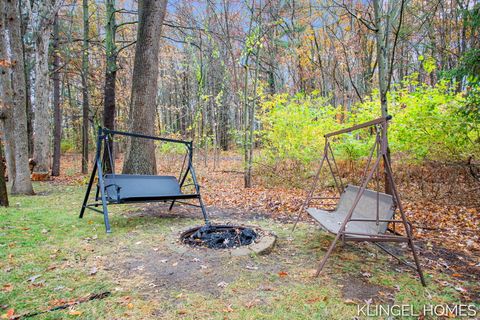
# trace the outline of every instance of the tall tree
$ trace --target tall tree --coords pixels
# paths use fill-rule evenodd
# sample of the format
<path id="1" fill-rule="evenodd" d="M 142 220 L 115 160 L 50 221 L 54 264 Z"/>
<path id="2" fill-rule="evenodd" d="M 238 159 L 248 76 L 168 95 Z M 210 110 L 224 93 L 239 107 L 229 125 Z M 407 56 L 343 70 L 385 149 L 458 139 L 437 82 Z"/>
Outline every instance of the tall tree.
<path id="1" fill-rule="evenodd" d="M 381 104 L 381 115 L 385 118 L 388 114 L 388 105 L 387 94 L 391 84 L 393 72 L 393 66 L 397 42 L 403 18 L 404 6 L 405 0 L 397 1 L 393 1 L 373 0 L 375 24 L 375 31 L 377 54 L 378 68 L 379 88 Z M 385 193 L 392 194 L 391 183 L 385 170 L 384 178 L 385 182 Z M 387 146 L 387 158 L 391 163 L 390 150 Z"/>
<path id="2" fill-rule="evenodd" d="M 115 125 L 115 111 L 116 107 L 115 102 L 115 88 L 117 65 L 117 49 L 115 41 L 116 30 L 115 7 L 115 0 L 105 0 L 106 12 L 105 38 L 106 56 L 105 82 L 104 91 L 104 100 L 103 123 L 104 127 L 114 130 Z"/>
<path id="3" fill-rule="evenodd" d="M 20 22 L 19 0 L 4 1 L 6 9 L 6 25 L 8 30 L 10 55 L 9 61 L 11 61 L 13 97 L 12 101 L 14 125 L 15 134 L 13 138 L 15 158 L 15 176 L 14 183 L 11 190 L 11 194 L 25 194 L 29 195 L 34 194 L 33 187 L 31 182 L 28 158 L 28 145 L 27 126 L 25 76 Z"/>
<path id="4" fill-rule="evenodd" d="M 111 130 L 115 129 L 116 95 L 117 57 L 118 53 L 115 41 L 116 29 L 117 28 L 115 16 L 116 12 L 115 7 L 115 0 L 105 0 L 106 12 L 105 38 L 106 56 L 105 78 L 104 91 L 103 126 Z M 110 168 L 110 162 L 105 160 L 105 172 L 110 172 L 115 168 Z M 109 148 L 111 152 L 114 152 L 113 143 L 110 139 L 105 147 L 105 148 Z"/>
<path id="5" fill-rule="evenodd" d="M 141 0 L 139 3 L 139 21 L 133 73 L 131 98 L 130 115 L 131 131 L 149 134 L 153 134 L 155 126 L 155 117 L 159 60 L 159 52 L 161 32 L 166 10 L 167 0 Z M 123 168 L 123 173 L 156 174 L 155 147 L 153 141 L 141 141 L 133 138 L 129 145 L 128 155 Z"/>
<path id="6" fill-rule="evenodd" d="M 61 117 L 60 94 L 60 72 L 59 70 L 60 66 L 59 43 L 59 24 L 58 13 L 55 17 L 54 28 L 53 55 L 53 77 L 52 75 L 53 83 L 53 98 L 54 116 L 53 153 L 52 176 L 59 176 L 60 174 L 61 141 L 61 124 L 62 120 Z"/>
<path id="7" fill-rule="evenodd" d="M 11 79 L 11 63 L 8 54 L 8 46 L 7 37 L 3 36 L 0 39 L 0 61 L 3 61 L 0 64 L 0 88 L 1 114 L 0 118 L 2 122 L 2 129 L 5 145 L 5 156 L 9 180 L 12 184 L 15 179 L 15 170 L 14 133 L 13 110 L 13 93 Z M 0 5 L 0 34 L 5 35 L 7 34 L 5 18 L 5 10 L 4 1 Z"/>
<path id="8" fill-rule="evenodd" d="M 81 169 L 82 173 L 88 173 L 88 149 L 89 147 L 88 142 L 89 138 L 88 134 L 89 124 L 89 100 L 88 85 L 89 63 L 88 59 L 89 57 L 89 15 L 88 0 L 83 0 L 83 34 L 82 57 L 82 69 L 81 73 L 82 85 L 82 165 Z"/>
<path id="9" fill-rule="evenodd" d="M 34 157 L 36 164 L 34 171 L 36 179 L 43 180 L 48 178 L 50 169 L 50 144 L 51 122 L 49 98 L 50 87 L 49 76 L 49 47 L 53 24 L 56 13 L 59 9 L 59 5 L 56 0 L 44 0 L 46 1 L 35 0 L 33 4 L 32 12 L 30 14 L 30 22 L 33 34 L 35 61 L 34 114 L 35 114 L 34 125 Z"/>

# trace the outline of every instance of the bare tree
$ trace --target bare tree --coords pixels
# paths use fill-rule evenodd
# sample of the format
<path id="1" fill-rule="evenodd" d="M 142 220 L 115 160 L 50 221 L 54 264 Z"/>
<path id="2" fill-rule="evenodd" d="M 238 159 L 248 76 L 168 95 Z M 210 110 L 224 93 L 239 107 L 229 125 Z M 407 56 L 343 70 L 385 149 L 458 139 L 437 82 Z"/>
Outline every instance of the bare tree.
<path id="1" fill-rule="evenodd" d="M 378 73 L 382 116 L 385 117 L 388 115 L 388 107 L 387 94 L 391 84 L 393 72 L 393 65 L 398 37 L 403 18 L 404 6 L 405 0 L 397 1 L 393 1 L 373 0 L 375 23 L 375 30 L 377 54 L 378 66 Z M 386 170 L 384 175 L 385 185 L 385 192 L 392 195 L 391 185 Z M 390 150 L 387 147 L 387 158 L 391 163 Z"/>
<path id="2" fill-rule="evenodd" d="M 135 132 L 139 132 L 147 134 L 153 134 L 155 126 L 155 114 L 156 106 L 158 70 L 159 62 L 159 51 L 161 31 L 166 11 L 167 0 L 141 0 L 139 3 L 139 21 L 133 73 L 130 112 L 131 131 Z M 153 141 L 138 141 L 138 139 L 133 139 L 129 145 L 128 155 L 123 168 L 123 173 L 156 174 L 155 148 Z"/>
<path id="3" fill-rule="evenodd" d="M 58 44 L 59 40 L 59 24 L 58 13 L 55 17 L 54 28 L 53 55 L 53 74 L 52 78 L 53 82 L 53 96 L 54 118 L 54 138 L 52 172 L 52 176 L 59 176 L 60 174 L 61 143 L 61 138 L 62 134 L 61 127 L 62 120 L 61 117 L 60 94 L 60 73 L 59 69 L 60 65 L 59 46 Z"/>
<path id="4" fill-rule="evenodd" d="M 13 94 L 12 98 L 14 126 L 15 134 L 13 138 L 15 158 L 15 174 L 14 183 L 11 190 L 12 194 L 25 194 L 29 195 L 34 194 L 33 187 L 31 182 L 28 158 L 28 143 L 27 126 L 25 77 L 20 20 L 19 4 L 18 0 L 5 1 L 6 13 L 6 24 L 8 31 L 10 54 L 11 67 L 12 73 L 12 89 Z"/>
<path id="5" fill-rule="evenodd" d="M 89 19 L 88 0 L 83 0 L 83 34 L 82 57 L 82 69 L 81 73 L 82 85 L 82 165 L 81 170 L 84 174 L 88 172 L 88 152 L 89 144 L 88 142 L 89 138 L 88 134 L 89 122 L 89 101 L 88 84 L 89 62 L 88 60 L 89 56 Z"/>
<path id="6" fill-rule="evenodd" d="M 35 0 L 30 13 L 30 24 L 33 35 L 35 61 L 34 112 L 35 116 L 33 129 L 34 131 L 34 157 L 36 164 L 34 171 L 37 180 L 44 180 L 49 178 L 51 156 L 50 145 L 51 121 L 49 98 L 50 87 L 49 76 L 49 46 L 55 15 L 59 8 L 59 3 L 55 0 L 44 0 L 46 1 Z"/>
<path id="7" fill-rule="evenodd" d="M 15 169 L 14 134 L 13 111 L 13 93 L 11 81 L 11 67 L 8 55 L 8 44 L 6 35 L 5 36 L 0 37 L 0 59 L 3 63 L 0 64 L 0 98 L 2 107 L 0 111 L 1 113 L 2 129 L 5 145 L 5 156 L 9 180 L 12 183 L 15 179 Z M 5 18 L 5 7 L 3 1 L 0 5 L 0 34 L 5 35 L 7 34 Z"/>

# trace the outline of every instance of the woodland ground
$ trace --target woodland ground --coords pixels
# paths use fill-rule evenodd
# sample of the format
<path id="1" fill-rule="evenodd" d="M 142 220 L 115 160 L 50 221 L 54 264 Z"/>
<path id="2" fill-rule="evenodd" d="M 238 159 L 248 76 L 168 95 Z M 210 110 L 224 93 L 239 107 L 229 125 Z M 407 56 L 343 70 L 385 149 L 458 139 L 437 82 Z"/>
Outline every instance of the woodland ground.
<path id="1" fill-rule="evenodd" d="M 77 219 L 85 187 L 85 178 L 74 173 L 79 166 L 78 156 L 67 155 L 61 178 L 49 182 L 35 183 L 36 197 L 10 197 L 11 207 L 0 211 L 0 316 L 20 315 L 78 301 L 94 293 L 111 292 L 107 297 L 81 303 L 65 309 L 38 315 L 36 319 L 125 319 L 192 318 L 235 319 L 352 319 L 357 313 L 357 304 L 372 303 L 393 304 L 413 304 L 418 311 L 424 304 L 480 303 L 479 219 L 478 192 L 465 175 L 453 175 L 448 168 L 431 167 L 413 168 L 397 173 L 408 215 L 415 226 L 415 233 L 428 286 L 424 289 L 413 272 L 368 244 L 338 246 L 320 278 L 313 278 L 312 273 L 332 238 L 305 217 L 297 230 L 291 233 L 294 212 L 303 198 L 303 190 L 268 187 L 266 181 L 256 181 L 256 187 L 246 190 L 242 188 L 243 177 L 238 173 L 240 161 L 227 157 L 218 170 L 208 169 L 199 164 L 197 168 L 205 199 L 213 220 L 255 224 L 278 234 L 276 247 L 268 255 L 227 258 L 219 252 L 190 250 L 182 255 L 172 248 L 173 234 L 185 227 L 202 224 L 200 212 L 196 208 L 177 207 L 171 212 L 162 204 L 111 207 L 112 234 L 105 235 L 102 216 L 89 211 L 83 220 Z M 418 178 L 418 170 L 424 170 L 423 180 Z M 400 248 L 406 258 L 410 258 L 408 251 Z"/>

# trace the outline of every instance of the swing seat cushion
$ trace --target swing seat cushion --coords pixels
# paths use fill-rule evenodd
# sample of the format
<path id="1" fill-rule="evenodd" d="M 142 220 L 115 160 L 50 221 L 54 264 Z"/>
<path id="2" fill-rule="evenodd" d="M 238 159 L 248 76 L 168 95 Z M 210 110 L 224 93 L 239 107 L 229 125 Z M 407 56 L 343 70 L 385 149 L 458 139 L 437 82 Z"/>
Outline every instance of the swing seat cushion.
<path id="1" fill-rule="evenodd" d="M 339 232 L 340 228 L 353 204 L 360 187 L 351 185 L 347 185 L 339 200 L 337 207 L 334 211 L 327 211 L 314 208 L 308 208 L 307 211 L 314 219 L 318 221 L 325 230 L 335 234 Z M 352 215 L 352 219 L 376 220 L 377 214 L 377 192 L 369 189 L 365 189 Z M 347 223 L 345 230 L 348 233 L 358 233 L 363 235 L 350 235 L 353 237 L 358 237 L 372 235 L 384 234 L 388 226 L 388 222 L 381 222 L 377 225 L 376 221 L 367 222 L 363 221 L 351 221 Z M 378 215 L 380 220 L 387 220 L 392 219 L 394 212 L 394 205 L 392 196 L 384 193 L 378 193 Z"/>
<path id="2" fill-rule="evenodd" d="M 172 176 L 141 175 L 127 174 L 106 174 L 104 178 L 107 200 L 114 203 L 123 202 L 148 201 L 158 200 L 181 199 L 194 198 L 198 196 L 197 194 L 182 194 L 179 183 L 176 177 Z"/>

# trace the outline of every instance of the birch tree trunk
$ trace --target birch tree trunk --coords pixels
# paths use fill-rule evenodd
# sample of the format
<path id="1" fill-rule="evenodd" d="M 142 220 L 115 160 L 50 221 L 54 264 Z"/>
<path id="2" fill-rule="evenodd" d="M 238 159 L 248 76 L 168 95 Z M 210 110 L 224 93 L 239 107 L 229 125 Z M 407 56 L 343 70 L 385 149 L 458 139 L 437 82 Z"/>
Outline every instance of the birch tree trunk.
<path id="1" fill-rule="evenodd" d="M 133 73 L 130 112 L 131 131 L 135 132 L 144 133 L 149 135 L 154 134 L 158 72 L 159 63 L 158 59 L 161 31 L 166 11 L 167 0 L 141 0 L 139 3 L 139 21 Z M 156 174 L 155 147 L 154 142 L 150 140 L 133 139 L 129 145 L 128 155 L 123 168 L 123 173 L 150 174 Z"/>
<path id="2" fill-rule="evenodd" d="M 12 61 L 12 79 L 13 97 L 12 101 L 13 107 L 14 131 L 15 131 L 13 142 L 15 146 L 14 150 L 15 158 L 15 177 L 11 192 L 13 194 L 25 194 L 30 195 L 34 194 L 33 188 L 30 177 L 30 173 L 28 159 L 28 145 L 27 126 L 25 78 L 20 25 L 20 13 L 18 0 L 5 1 L 6 13 L 7 16 L 6 20 L 10 44 L 10 61 Z"/>
<path id="3" fill-rule="evenodd" d="M 35 180 L 47 180 L 49 176 L 50 166 L 50 153 L 51 113 L 49 101 L 50 84 L 49 79 L 49 44 L 55 15 L 58 9 L 55 5 L 55 0 L 49 0 L 47 1 L 34 1 L 33 8 L 30 19 L 32 27 L 34 39 L 35 72 L 34 101 L 34 110 L 35 116 L 33 129 L 34 131 L 34 158 L 36 162 L 33 175 Z"/>

